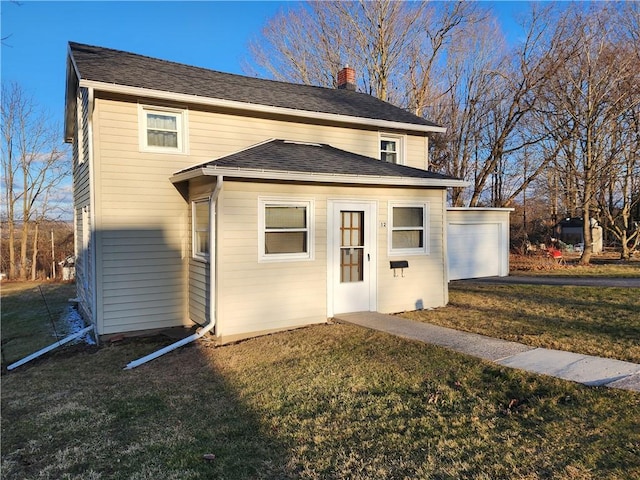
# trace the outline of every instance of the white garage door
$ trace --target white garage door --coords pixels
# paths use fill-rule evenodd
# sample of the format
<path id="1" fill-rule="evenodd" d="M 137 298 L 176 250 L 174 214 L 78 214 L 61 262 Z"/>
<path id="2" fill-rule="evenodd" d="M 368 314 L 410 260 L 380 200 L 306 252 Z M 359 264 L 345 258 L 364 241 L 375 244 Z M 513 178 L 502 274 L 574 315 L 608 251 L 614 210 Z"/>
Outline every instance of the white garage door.
<path id="1" fill-rule="evenodd" d="M 449 276 L 450 280 L 496 276 L 501 275 L 501 259 L 502 253 L 500 241 L 500 224 L 496 223 L 472 224 L 463 224 L 449 223 L 447 236 L 448 242 L 448 256 Z"/>

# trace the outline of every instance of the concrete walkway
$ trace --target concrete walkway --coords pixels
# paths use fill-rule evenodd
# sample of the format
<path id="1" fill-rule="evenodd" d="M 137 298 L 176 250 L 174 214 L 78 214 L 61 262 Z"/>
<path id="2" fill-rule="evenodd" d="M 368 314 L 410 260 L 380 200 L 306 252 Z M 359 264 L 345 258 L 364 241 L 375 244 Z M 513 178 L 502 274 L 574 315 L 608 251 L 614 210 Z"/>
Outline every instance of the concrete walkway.
<path id="1" fill-rule="evenodd" d="M 341 323 L 348 323 L 392 334 L 400 337 L 445 347 L 455 351 L 473 356 L 505 366 L 539 374 L 543 374 L 592 386 L 604 386 L 640 392 L 640 365 L 633 363 L 549 349 L 531 347 L 522 344 L 410 320 L 396 316 L 370 312 L 353 313 L 336 315 L 334 320 Z"/>

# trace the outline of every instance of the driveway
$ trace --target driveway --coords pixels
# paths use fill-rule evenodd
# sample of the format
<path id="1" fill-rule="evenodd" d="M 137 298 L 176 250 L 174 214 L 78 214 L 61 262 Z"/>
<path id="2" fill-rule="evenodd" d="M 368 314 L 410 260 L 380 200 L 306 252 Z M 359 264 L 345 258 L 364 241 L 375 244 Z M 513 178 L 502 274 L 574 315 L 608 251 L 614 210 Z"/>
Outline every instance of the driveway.
<path id="1" fill-rule="evenodd" d="M 470 283 L 509 284 L 523 284 L 540 285 L 565 286 L 613 287 L 630 288 L 640 288 L 640 277 L 617 278 L 609 277 L 594 277 L 548 276 L 508 276 L 504 277 L 492 277 L 451 281 L 452 287 L 457 284 Z"/>

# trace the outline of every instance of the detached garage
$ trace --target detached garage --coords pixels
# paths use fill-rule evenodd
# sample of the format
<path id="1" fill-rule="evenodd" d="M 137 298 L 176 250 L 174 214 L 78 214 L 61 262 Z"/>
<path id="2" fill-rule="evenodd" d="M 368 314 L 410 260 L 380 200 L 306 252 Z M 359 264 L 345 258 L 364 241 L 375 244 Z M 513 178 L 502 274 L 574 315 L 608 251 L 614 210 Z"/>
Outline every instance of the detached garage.
<path id="1" fill-rule="evenodd" d="M 449 280 L 498 276 L 507 276 L 509 272 L 509 213 L 514 210 L 510 208 L 457 208 L 453 207 L 447 209 L 447 252 Z"/>

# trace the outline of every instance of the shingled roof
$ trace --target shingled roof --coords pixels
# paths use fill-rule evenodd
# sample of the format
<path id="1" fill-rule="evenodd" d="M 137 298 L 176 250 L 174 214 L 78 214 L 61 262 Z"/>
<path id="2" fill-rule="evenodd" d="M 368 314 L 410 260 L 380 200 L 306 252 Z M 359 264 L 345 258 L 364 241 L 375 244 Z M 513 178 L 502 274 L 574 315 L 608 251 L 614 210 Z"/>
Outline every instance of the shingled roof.
<path id="1" fill-rule="evenodd" d="M 174 181 L 179 181 L 202 174 L 207 175 L 220 175 L 251 178 L 270 178 L 324 182 L 351 183 L 436 186 L 441 187 L 467 185 L 464 181 L 429 171 L 391 163 L 339 149 L 326 144 L 306 143 L 277 139 L 273 139 L 233 154 L 182 170 L 174 175 Z"/>
<path id="2" fill-rule="evenodd" d="M 220 72 L 163 60 L 118 50 L 69 42 L 69 52 L 79 81 L 97 82 L 105 87 L 115 85 L 207 98 L 224 100 L 249 105 L 257 105 L 365 119 L 379 120 L 420 127 L 424 130 L 444 131 L 436 124 L 367 94 L 344 90 L 319 87 L 268 80 Z"/>

